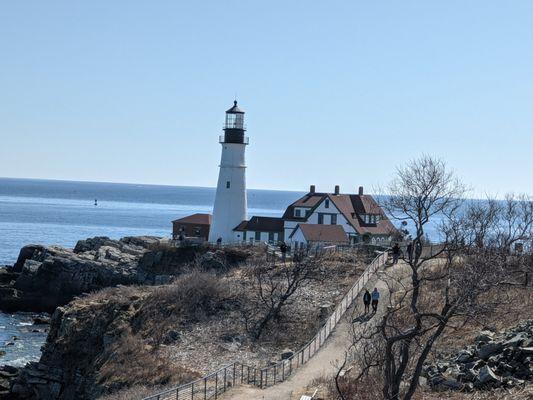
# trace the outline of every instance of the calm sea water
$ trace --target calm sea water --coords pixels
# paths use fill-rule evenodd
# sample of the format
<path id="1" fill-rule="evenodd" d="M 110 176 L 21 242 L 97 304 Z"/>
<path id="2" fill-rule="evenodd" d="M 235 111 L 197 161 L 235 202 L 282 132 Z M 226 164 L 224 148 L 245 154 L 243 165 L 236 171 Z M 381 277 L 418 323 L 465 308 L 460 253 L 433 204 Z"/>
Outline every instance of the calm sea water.
<path id="1" fill-rule="evenodd" d="M 139 235 L 152 235 L 166 237 L 171 236 L 171 221 L 194 212 L 212 212 L 215 190 L 211 188 L 161 186 L 151 185 L 121 184 L 17 179 L 0 178 L 0 266 L 14 263 L 22 246 L 32 243 L 49 245 L 54 244 L 73 247 L 78 240 L 94 236 L 108 236 L 112 238 Z M 0 313 L 0 351 L 6 351 L 5 355 L 0 357 L 0 364 L 24 365 L 28 361 L 38 359 L 41 347 L 46 337 L 46 333 L 33 331 L 31 314 L 8 315 Z M 280 216 L 287 205 L 303 194 L 298 192 L 255 190 L 248 190 L 249 215 Z M 98 199 L 98 206 L 94 206 L 94 199 Z"/>

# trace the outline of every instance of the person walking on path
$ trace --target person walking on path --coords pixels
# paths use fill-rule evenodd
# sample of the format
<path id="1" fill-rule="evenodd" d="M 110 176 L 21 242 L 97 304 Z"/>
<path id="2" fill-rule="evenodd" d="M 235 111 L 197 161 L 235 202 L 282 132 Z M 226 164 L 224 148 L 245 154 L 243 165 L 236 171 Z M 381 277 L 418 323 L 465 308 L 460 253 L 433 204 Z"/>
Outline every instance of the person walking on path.
<path id="1" fill-rule="evenodd" d="M 395 244 L 392 249 L 393 261 L 393 265 L 398 263 L 398 261 L 400 254 L 400 248 L 398 244 L 399 243 L 395 243 Z"/>
<path id="2" fill-rule="evenodd" d="M 411 242 L 409 242 L 407 246 L 407 253 L 408 261 L 410 262 L 412 261 L 413 251 L 413 243 Z"/>
<path id="3" fill-rule="evenodd" d="M 365 310 L 365 314 L 367 314 L 369 311 L 371 300 L 371 296 L 370 292 L 366 289 L 364 294 L 363 297 L 363 301 Z"/>
<path id="4" fill-rule="evenodd" d="M 371 296 L 372 300 L 372 307 L 374 314 L 377 310 L 379 300 L 380 294 L 377 288 L 374 288 L 374 289 Z"/>

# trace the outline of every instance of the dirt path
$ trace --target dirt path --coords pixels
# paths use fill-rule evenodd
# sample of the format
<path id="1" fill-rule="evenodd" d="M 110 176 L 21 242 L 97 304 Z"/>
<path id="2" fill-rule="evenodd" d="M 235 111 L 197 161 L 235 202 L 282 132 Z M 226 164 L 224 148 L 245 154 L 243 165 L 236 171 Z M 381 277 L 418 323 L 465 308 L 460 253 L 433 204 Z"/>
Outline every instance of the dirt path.
<path id="1" fill-rule="evenodd" d="M 248 386 L 237 387 L 219 398 L 226 400 L 298 400 L 301 394 L 312 395 L 313 389 L 308 393 L 303 393 L 306 388 L 310 388 L 313 381 L 321 377 L 333 375 L 336 371 L 334 364 L 344 358 L 345 351 L 350 344 L 352 335 L 351 326 L 351 320 L 353 315 L 357 316 L 363 313 L 362 301 L 357 301 L 355 313 L 353 307 L 348 310 L 328 339 L 325 346 L 291 377 L 285 381 L 274 386 L 264 389 Z M 381 292 L 380 306 L 377 314 L 379 317 L 380 310 L 388 300 L 388 288 L 380 278 L 381 269 L 376 275 L 366 286 L 371 292 L 375 286 Z M 371 323 L 376 320 L 375 316 L 366 323 Z M 363 329 L 364 325 L 360 325 L 357 329 Z"/>

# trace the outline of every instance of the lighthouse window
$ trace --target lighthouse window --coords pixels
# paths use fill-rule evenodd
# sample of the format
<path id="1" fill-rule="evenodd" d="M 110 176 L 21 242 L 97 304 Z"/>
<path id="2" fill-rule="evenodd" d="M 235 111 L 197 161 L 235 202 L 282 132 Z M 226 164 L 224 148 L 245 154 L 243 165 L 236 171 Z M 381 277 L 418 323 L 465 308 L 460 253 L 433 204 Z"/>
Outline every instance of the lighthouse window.
<path id="1" fill-rule="evenodd" d="M 228 188 L 229 190 L 230 186 L 230 181 L 227 181 L 226 184 L 226 188 Z"/>

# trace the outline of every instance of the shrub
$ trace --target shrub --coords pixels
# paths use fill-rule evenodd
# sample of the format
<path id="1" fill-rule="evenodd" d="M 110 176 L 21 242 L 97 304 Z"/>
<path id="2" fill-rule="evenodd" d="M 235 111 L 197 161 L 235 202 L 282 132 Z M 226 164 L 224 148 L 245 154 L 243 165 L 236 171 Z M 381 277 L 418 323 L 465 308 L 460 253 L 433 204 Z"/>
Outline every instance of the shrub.
<path id="1" fill-rule="evenodd" d="M 154 287 L 143 302 L 132 323 L 134 332 L 139 332 L 145 337 L 152 337 L 156 344 L 162 343 L 168 331 L 178 328 L 180 324 L 198 322 L 215 313 L 223 301 L 225 291 L 220 282 L 213 274 L 196 271 L 178 277 L 172 284 Z"/>
<path id="2" fill-rule="evenodd" d="M 198 375 L 171 363 L 164 357 L 159 356 L 152 346 L 146 345 L 140 337 L 127 330 L 112 344 L 102 356 L 105 360 L 98 371 L 98 384 L 102 385 L 109 394 L 128 387 L 141 385 L 154 386 L 168 385 L 172 384 L 177 385 L 195 379 Z"/>

